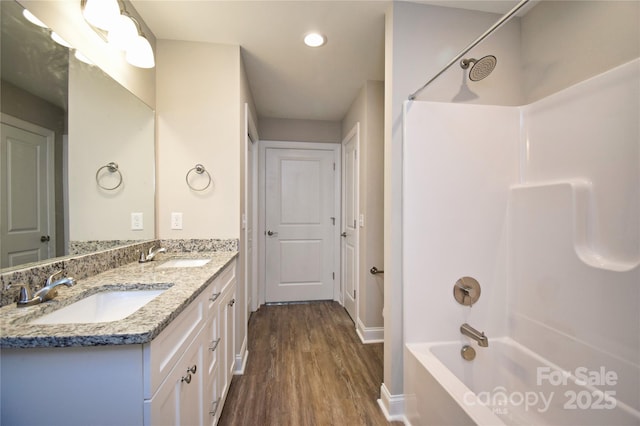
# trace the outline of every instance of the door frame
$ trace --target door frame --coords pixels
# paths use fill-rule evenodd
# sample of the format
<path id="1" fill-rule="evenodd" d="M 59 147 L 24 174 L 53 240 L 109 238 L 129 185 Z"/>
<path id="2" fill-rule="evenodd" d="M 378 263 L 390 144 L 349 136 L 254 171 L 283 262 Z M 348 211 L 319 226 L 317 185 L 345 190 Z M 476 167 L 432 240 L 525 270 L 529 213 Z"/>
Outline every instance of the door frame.
<path id="1" fill-rule="evenodd" d="M 245 174 L 244 178 L 245 186 L 245 208 L 242 219 L 242 227 L 245 243 L 243 248 L 243 252 L 245 261 L 245 288 L 246 300 L 248 312 L 256 311 L 258 307 L 258 288 L 257 284 L 258 270 L 258 256 L 259 258 L 258 241 L 258 157 L 259 138 L 255 121 L 248 104 L 245 103 Z M 248 260 L 248 252 L 252 249 L 252 257 L 250 264 Z M 252 211 L 247 211 L 251 199 Z M 253 181 L 249 182 L 250 168 Z M 252 241 L 252 247 L 248 247 L 248 241 Z M 253 148 L 250 155 L 249 148 L 250 144 Z M 252 235 L 248 235 L 251 229 Z M 247 278 L 251 276 L 251 281 Z M 247 222 L 251 219 L 251 223 Z"/>
<path id="2" fill-rule="evenodd" d="M 341 145 L 341 151 L 343 159 L 346 144 L 354 137 L 356 157 L 355 172 L 355 210 L 354 214 L 356 218 L 357 222 L 355 226 L 355 234 L 354 238 L 355 244 L 355 279 L 354 288 L 356 296 L 354 297 L 355 313 L 353 320 L 357 328 L 359 320 L 360 275 L 360 230 L 361 226 L 360 219 L 360 157 L 360 124 L 358 121 L 342 140 Z M 344 221 L 346 214 L 345 210 L 346 206 L 344 197 L 346 196 L 346 188 L 342 185 L 341 204 L 341 222 Z M 346 263 L 343 257 L 346 253 L 341 253 L 341 263 L 340 272 L 341 278 L 346 276 Z M 341 295 L 342 300 L 341 303 L 345 306 L 346 285 L 342 288 Z M 344 177 L 345 173 L 346 161 L 344 161 L 341 169 L 341 173 Z M 342 182 L 346 182 L 345 178 Z M 341 250 L 342 248 L 342 240 L 341 242 Z"/>
<path id="3" fill-rule="evenodd" d="M 46 172 L 47 184 L 47 208 L 48 212 L 47 219 L 48 233 L 50 240 L 48 246 L 48 258 L 56 257 L 56 241 L 57 237 L 56 232 L 56 220 L 55 201 L 56 197 L 55 190 L 55 132 L 51 130 L 4 113 L 0 113 L 0 122 L 43 137 L 46 139 L 47 147 L 47 168 Z M 0 209 L 0 215 L 5 214 Z M 0 173 L 0 185 L 2 177 Z"/>
<path id="4" fill-rule="evenodd" d="M 334 170 L 334 214 L 335 220 L 333 244 L 334 254 L 333 264 L 335 273 L 333 299 L 341 303 L 341 252 L 340 248 L 341 210 L 341 143 L 324 143 L 293 141 L 259 141 L 258 146 L 258 228 L 258 280 L 257 284 L 258 306 L 265 304 L 266 284 L 266 201 L 265 197 L 266 189 L 266 151 L 270 148 L 310 150 L 328 150 L 333 152 Z"/>

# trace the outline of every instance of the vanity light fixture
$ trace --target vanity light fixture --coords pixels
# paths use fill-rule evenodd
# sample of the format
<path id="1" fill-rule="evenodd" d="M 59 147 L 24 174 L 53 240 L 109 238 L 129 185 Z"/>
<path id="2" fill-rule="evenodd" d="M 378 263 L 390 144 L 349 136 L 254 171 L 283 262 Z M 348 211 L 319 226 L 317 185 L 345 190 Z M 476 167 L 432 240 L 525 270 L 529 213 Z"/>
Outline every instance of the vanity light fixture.
<path id="1" fill-rule="evenodd" d="M 125 3 L 118 0 L 81 0 L 81 7 L 84 18 L 95 31 L 106 41 L 117 49 L 125 51 L 125 58 L 128 63 L 139 68 L 155 68 L 155 62 L 153 48 L 145 35 L 139 22 L 127 12 Z"/>
<path id="2" fill-rule="evenodd" d="M 311 32 L 313 33 L 308 33 L 304 38 L 304 42 L 307 46 L 312 47 L 318 47 L 323 46 L 326 42 L 327 40 L 325 36 L 319 33 Z"/>
<path id="3" fill-rule="evenodd" d="M 81 5 L 84 18 L 88 22 L 93 26 L 108 31 L 120 14 L 120 8 L 118 0 L 82 0 Z"/>
<path id="4" fill-rule="evenodd" d="M 43 28 L 48 29 L 47 25 L 46 25 L 34 15 L 27 9 L 23 9 L 23 16 L 31 23 Z"/>

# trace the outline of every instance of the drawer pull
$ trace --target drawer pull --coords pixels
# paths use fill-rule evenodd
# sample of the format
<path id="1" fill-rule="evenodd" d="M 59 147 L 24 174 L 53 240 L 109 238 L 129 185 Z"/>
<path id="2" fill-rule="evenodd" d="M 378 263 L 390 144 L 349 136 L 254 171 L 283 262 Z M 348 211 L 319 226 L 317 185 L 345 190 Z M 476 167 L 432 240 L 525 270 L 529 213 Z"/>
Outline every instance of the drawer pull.
<path id="1" fill-rule="evenodd" d="M 195 374 L 197 370 L 197 366 L 194 364 L 192 367 L 188 368 L 187 367 L 187 372 L 193 373 Z"/>
<path id="2" fill-rule="evenodd" d="M 233 307 L 235 303 L 235 299 L 236 298 L 232 299 L 231 300 L 228 304 L 228 306 L 232 307 L 232 305 Z"/>
<path id="3" fill-rule="evenodd" d="M 222 294 L 219 292 L 217 293 L 212 294 L 212 295 L 209 300 L 213 302 Z"/>
<path id="4" fill-rule="evenodd" d="M 216 350 L 220 342 L 221 338 L 219 338 L 216 340 L 211 342 L 211 347 L 208 349 L 212 352 Z"/>
<path id="5" fill-rule="evenodd" d="M 216 401 L 212 402 L 212 407 L 210 411 L 210 415 L 214 417 L 218 409 L 220 401 L 221 398 L 219 397 Z"/>

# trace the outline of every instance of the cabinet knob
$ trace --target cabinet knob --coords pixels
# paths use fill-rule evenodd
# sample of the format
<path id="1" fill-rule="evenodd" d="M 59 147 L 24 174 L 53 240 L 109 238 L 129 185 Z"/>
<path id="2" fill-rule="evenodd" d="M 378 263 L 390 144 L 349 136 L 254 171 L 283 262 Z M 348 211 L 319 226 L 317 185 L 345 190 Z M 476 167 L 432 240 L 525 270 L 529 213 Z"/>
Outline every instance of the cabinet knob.
<path id="1" fill-rule="evenodd" d="M 232 307 L 235 303 L 235 299 L 236 298 L 232 299 L 231 300 L 228 304 L 228 306 Z"/>
<path id="2" fill-rule="evenodd" d="M 186 369 L 187 373 L 187 374 L 181 378 L 181 382 L 185 382 L 188 384 L 190 384 L 192 379 L 191 373 L 195 374 L 197 370 L 197 367 L 194 363 L 194 365 Z"/>
<path id="3" fill-rule="evenodd" d="M 215 293 L 213 293 L 211 297 L 208 299 L 213 302 L 219 297 L 221 293 L 219 292 Z"/>

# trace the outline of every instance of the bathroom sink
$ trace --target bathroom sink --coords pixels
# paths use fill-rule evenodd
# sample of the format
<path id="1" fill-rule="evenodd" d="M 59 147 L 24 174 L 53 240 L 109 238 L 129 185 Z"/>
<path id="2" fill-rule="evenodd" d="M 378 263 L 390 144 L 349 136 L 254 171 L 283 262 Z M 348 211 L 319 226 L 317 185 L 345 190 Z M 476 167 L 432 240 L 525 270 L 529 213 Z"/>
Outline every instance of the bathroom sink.
<path id="1" fill-rule="evenodd" d="M 82 323 L 96 323 L 116 321 L 123 319 L 130 315 L 167 290 L 165 289 L 157 290 L 128 290 L 103 292 L 91 295 L 63 308 L 37 318 L 29 322 L 32 324 L 59 324 Z"/>
<path id="2" fill-rule="evenodd" d="M 198 259 L 190 258 L 188 259 L 175 259 L 169 260 L 165 262 L 158 266 L 158 268 L 171 268 L 192 267 L 199 267 L 204 265 L 211 261 L 211 259 Z"/>

